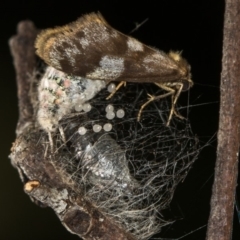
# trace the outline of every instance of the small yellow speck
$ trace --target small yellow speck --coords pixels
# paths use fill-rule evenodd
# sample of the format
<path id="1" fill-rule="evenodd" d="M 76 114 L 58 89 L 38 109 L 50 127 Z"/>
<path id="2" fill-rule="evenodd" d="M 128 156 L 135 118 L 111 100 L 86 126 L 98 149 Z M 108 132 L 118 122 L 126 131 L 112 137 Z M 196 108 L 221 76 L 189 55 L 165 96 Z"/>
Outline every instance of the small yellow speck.
<path id="1" fill-rule="evenodd" d="M 36 188 L 40 186 L 40 182 L 36 180 L 30 180 L 32 181 L 28 181 L 24 186 L 24 190 L 27 192 L 31 192 L 34 188 Z"/>

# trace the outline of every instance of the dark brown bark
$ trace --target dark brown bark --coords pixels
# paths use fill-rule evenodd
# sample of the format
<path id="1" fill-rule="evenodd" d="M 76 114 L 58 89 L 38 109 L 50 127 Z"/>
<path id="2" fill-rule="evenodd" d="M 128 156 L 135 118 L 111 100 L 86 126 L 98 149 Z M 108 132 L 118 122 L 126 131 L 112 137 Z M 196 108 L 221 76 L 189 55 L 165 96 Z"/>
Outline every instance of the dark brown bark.
<path id="1" fill-rule="evenodd" d="M 14 60 L 14 64 L 16 72 L 16 77 L 18 89 L 19 114 L 19 119 L 18 123 L 17 132 L 22 130 L 22 125 L 28 123 L 26 122 L 32 121 L 33 113 L 33 107 L 32 107 L 29 95 L 30 89 L 30 81 L 29 77 L 33 72 L 36 65 L 36 59 L 34 47 L 34 43 L 37 33 L 37 31 L 34 26 L 32 22 L 28 21 L 20 22 L 17 27 L 18 35 L 10 39 L 9 43 L 11 52 L 13 56 Z"/>
<path id="2" fill-rule="evenodd" d="M 217 159 L 215 170 L 215 177 L 211 202 L 211 210 L 208 227 L 207 238 L 209 240 L 226 240 L 231 239 L 233 218 L 234 200 L 237 181 L 238 169 L 239 137 L 240 109 L 240 44 L 240 2 L 237 0 L 226 0 L 224 30 L 223 58 L 222 63 L 221 88 L 220 116 L 218 136 Z"/>
<path id="3" fill-rule="evenodd" d="M 19 106 L 19 111 L 20 115 L 17 130 L 17 138 L 12 148 L 11 159 L 13 166 L 17 168 L 22 179 L 25 184 L 25 192 L 30 196 L 32 200 L 42 205 L 48 206 L 54 209 L 62 223 L 70 232 L 75 234 L 84 239 L 134 240 L 135 239 L 131 234 L 127 233 L 111 219 L 102 214 L 96 207 L 84 198 L 79 189 L 71 182 L 65 176 L 53 162 L 57 164 L 59 159 L 67 156 L 68 152 L 61 152 L 53 154 L 41 144 L 38 144 L 40 140 L 45 138 L 47 142 L 47 135 L 42 132 L 37 125 L 34 114 L 34 108 L 31 97 L 29 94 L 30 86 L 30 81 L 29 74 L 32 74 L 36 66 L 34 43 L 37 31 L 31 21 L 21 22 L 18 26 L 18 34 L 10 40 L 11 51 L 14 58 L 14 64 L 16 69 L 18 90 Z"/>

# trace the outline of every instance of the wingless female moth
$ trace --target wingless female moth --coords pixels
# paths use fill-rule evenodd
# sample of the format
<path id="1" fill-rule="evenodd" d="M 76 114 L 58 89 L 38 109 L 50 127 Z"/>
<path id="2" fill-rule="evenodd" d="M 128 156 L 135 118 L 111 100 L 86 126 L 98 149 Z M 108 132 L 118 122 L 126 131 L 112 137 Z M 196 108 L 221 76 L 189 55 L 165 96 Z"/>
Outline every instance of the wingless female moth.
<path id="1" fill-rule="evenodd" d="M 193 84 L 191 79 L 190 66 L 185 59 L 182 58 L 178 52 L 171 52 L 168 54 L 145 45 L 133 38 L 125 35 L 110 26 L 99 13 L 90 13 L 67 25 L 42 31 L 37 38 L 35 45 L 37 54 L 49 65 L 56 69 L 72 76 L 78 76 L 86 79 L 95 80 L 101 80 L 107 83 L 114 81 L 120 82 L 119 86 L 126 82 L 149 83 L 153 83 L 167 92 L 158 96 L 149 95 L 148 101 L 141 106 L 138 115 L 138 121 L 143 110 L 150 102 L 172 95 L 172 105 L 167 124 L 168 126 L 173 114 L 181 118 L 183 118 L 175 112 L 175 105 L 181 92 L 189 89 Z"/>

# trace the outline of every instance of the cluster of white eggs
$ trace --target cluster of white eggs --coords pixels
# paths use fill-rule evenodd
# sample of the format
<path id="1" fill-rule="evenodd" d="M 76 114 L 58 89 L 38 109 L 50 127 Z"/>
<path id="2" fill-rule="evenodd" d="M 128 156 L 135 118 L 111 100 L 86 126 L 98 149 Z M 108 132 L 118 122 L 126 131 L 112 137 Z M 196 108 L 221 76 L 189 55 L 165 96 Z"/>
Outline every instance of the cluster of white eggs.
<path id="1" fill-rule="evenodd" d="M 125 111 L 122 109 L 118 109 L 115 114 L 114 110 L 114 106 L 110 104 L 105 108 L 106 114 L 106 118 L 109 120 L 111 120 L 115 118 L 115 115 L 118 118 L 123 118 L 125 115 Z M 112 130 L 112 124 L 110 123 L 106 123 L 102 126 L 99 124 L 94 124 L 92 127 L 93 132 L 99 133 L 102 129 L 106 132 L 108 132 Z M 87 129 L 83 126 L 81 126 L 80 128 L 79 126 L 78 133 L 81 135 L 85 135 L 87 131 Z M 91 106 L 88 102 L 86 109 L 89 110 L 84 112 L 87 112 L 91 110 Z M 82 109 L 84 110 L 84 108 Z"/>

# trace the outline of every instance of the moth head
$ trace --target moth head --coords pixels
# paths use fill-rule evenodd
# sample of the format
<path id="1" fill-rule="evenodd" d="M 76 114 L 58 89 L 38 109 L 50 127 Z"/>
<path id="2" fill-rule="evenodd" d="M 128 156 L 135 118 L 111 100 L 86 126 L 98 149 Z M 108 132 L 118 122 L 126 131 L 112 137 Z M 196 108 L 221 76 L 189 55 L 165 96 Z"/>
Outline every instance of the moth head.
<path id="1" fill-rule="evenodd" d="M 191 87 L 193 86 L 193 81 L 191 79 L 191 67 L 187 61 L 185 60 L 187 59 L 182 58 L 181 53 L 182 52 L 176 52 L 170 51 L 169 53 L 169 57 L 173 59 L 177 64 L 181 72 L 182 78 L 181 76 L 180 83 L 181 81 L 183 83 L 183 87 L 182 91 L 186 91 Z"/>

